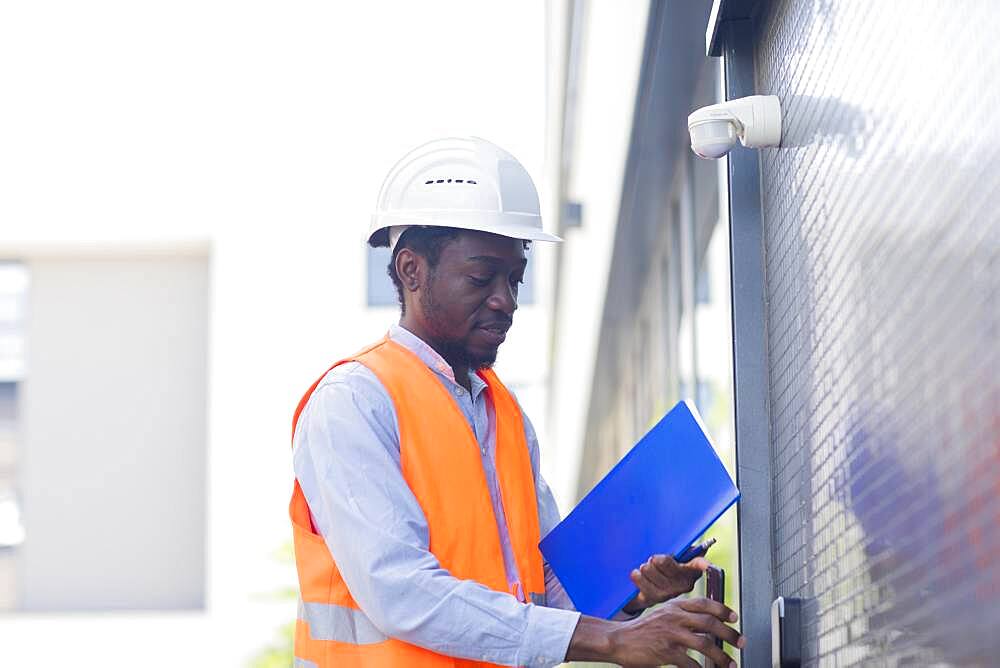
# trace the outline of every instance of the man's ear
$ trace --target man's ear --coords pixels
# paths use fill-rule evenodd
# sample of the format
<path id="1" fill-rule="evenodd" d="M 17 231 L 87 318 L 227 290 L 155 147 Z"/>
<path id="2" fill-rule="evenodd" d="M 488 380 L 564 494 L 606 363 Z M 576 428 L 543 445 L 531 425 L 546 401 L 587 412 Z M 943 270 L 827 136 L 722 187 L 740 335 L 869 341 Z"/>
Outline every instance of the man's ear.
<path id="1" fill-rule="evenodd" d="M 395 263 L 396 272 L 405 290 L 415 292 L 424 282 L 426 275 L 426 259 L 414 252 L 408 248 L 403 248 L 396 254 Z"/>

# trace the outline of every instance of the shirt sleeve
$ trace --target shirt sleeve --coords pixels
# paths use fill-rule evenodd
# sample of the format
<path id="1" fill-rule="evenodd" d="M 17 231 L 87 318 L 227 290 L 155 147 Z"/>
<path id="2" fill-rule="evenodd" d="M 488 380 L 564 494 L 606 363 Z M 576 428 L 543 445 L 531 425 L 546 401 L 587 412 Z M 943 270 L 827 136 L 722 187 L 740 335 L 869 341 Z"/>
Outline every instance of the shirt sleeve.
<path id="1" fill-rule="evenodd" d="M 385 389 L 370 370 L 354 362 L 338 367 L 323 380 L 302 412 L 296 432 L 293 459 L 295 473 L 312 513 L 314 524 L 324 538 L 352 596 L 372 623 L 387 635 L 446 655 L 509 665 L 541 666 L 562 663 L 580 613 L 520 603 L 512 595 L 452 576 L 429 550 L 427 519 L 401 473 L 396 416 Z"/>

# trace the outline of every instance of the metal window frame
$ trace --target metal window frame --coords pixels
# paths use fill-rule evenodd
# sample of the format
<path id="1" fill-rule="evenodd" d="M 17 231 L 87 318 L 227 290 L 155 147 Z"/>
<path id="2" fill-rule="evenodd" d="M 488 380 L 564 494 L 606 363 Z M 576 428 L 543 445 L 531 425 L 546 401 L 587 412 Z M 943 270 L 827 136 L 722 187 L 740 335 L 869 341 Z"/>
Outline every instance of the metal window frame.
<path id="1" fill-rule="evenodd" d="M 737 482 L 741 492 L 738 514 L 741 624 L 748 643 L 742 654 L 743 665 L 758 667 L 771 664 L 771 633 L 770 606 L 775 595 L 768 361 L 765 279 L 765 254 L 760 183 L 760 161 L 758 151 L 737 147 L 728 156 L 728 173 L 735 424 Z M 709 55 L 724 57 L 726 100 L 755 94 L 754 50 L 756 29 L 755 18 L 767 2 L 715 0 L 706 32 L 706 49 Z"/>

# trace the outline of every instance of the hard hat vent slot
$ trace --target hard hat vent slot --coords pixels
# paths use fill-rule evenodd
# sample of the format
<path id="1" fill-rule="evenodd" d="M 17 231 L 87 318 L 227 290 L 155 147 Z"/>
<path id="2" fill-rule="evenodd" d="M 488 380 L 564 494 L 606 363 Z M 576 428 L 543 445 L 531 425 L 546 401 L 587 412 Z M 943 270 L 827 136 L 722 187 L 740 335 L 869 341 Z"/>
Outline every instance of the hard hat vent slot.
<path id="1" fill-rule="evenodd" d="M 475 185 L 477 184 L 477 181 L 469 179 L 438 179 L 436 180 L 429 180 L 425 181 L 425 185 L 429 185 L 437 183 L 463 183 Z"/>

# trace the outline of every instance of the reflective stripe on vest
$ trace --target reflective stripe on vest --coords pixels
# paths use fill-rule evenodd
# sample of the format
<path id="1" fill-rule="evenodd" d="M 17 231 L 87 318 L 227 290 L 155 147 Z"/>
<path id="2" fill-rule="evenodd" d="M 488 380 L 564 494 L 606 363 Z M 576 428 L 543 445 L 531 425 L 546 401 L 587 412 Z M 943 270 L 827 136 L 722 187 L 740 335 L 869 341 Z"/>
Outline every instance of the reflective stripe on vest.
<path id="1" fill-rule="evenodd" d="M 333 604 L 303 602 L 299 598 L 298 618 L 308 623 L 311 637 L 317 640 L 344 642 L 359 645 L 378 643 L 389 639 L 369 619 L 361 610 Z"/>
<path id="2" fill-rule="evenodd" d="M 317 664 L 313 662 L 308 660 L 297 658 L 293 658 L 293 668 L 318 668 Z"/>
<path id="3" fill-rule="evenodd" d="M 338 364 L 354 360 L 367 367 L 384 387 L 395 409 L 399 434 L 401 473 L 423 510 L 431 537 L 428 549 L 455 578 L 474 581 L 497 591 L 512 593 L 519 601 L 544 604 L 545 583 L 541 556 L 535 483 L 519 405 L 490 369 L 479 371 L 493 402 L 496 425 L 496 469 L 511 545 L 520 578 L 515 591 L 508 586 L 494 511 L 474 432 L 446 387 L 414 353 L 386 338 Z M 382 634 L 353 599 L 324 540 L 312 524 L 309 506 L 296 480 L 289 509 L 292 524 L 301 603 L 295 634 L 295 665 L 311 668 L 380 668 L 473 668 L 494 664 L 445 656 Z M 296 422 L 322 377 L 303 396 L 294 415 Z"/>

